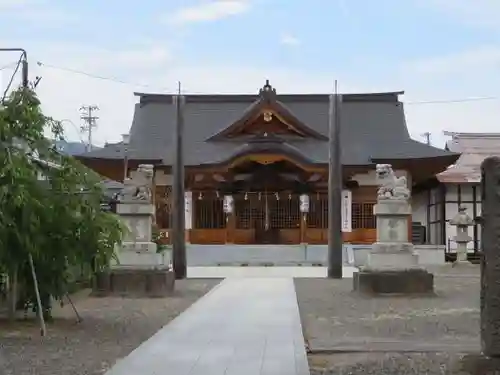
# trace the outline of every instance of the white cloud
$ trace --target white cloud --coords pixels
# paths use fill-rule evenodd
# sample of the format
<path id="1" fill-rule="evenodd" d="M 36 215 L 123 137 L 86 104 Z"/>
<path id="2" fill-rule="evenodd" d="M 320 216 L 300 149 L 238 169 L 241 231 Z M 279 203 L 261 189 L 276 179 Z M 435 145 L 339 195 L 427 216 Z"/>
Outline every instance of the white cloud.
<path id="1" fill-rule="evenodd" d="M 414 69 L 420 73 L 441 74 L 453 74 L 466 69 L 476 70 L 477 69 L 481 70 L 495 68 L 500 68 L 500 46 L 484 46 L 445 56 L 432 57 L 411 62 L 408 67 Z"/>
<path id="2" fill-rule="evenodd" d="M 244 13 L 250 10 L 251 5 L 249 0 L 206 0 L 196 5 L 179 9 L 172 14 L 165 17 L 168 23 L 177 25 L 184 24 L 215 21 Z"/>
<path id="3" fill-rule="evenodd" d="M 301 42 L 298 38 L 293 35 L 288 33 L 284 33 L 283 35 L 282 33 L 280 40 L 281 44 L 283 44 L 289 46 L 296 46 L 300 45 Z"/>
<path id="4" fill-rule="evenodd" d="M 47 0 L 0 0 L 0 9 L 3 13 L 2 16 L 7 17 L 11 20 L 21 20 L 25 22 L 36 22 L 37 26 L 50 27 L 56 27 L 61 26 L 61 24 L 73 23 L 79 20 L 76 13 L 69 12 L 55 6 Z"/>
<path id="5" fill-rule="evenodd" d="M 450 55 L 430 57 L 413 62 L 403 64 L 400 74 L 402 86 L 406 88 L 408 100 L 413 101 L 439 101 L 435 103 L 406 105 L 409 128 L 416 136 L 424 131 L 431 131 L 437 144 L 442 146 L 444 142 L 443 131 L 482 132 L 499 132 L 500 114 L 500 93 L 498 89 L 500 85 L 500 48 L 490 47 L 478 47 L 478 48 Z M 438 102 L 449 100 L 448 104 Z"/>
<path id="6" fill-rule="evenodd" d="M 43 56 L 46 56 L 48 60 L 41 61 L 57 65 L 58 60 L 50 56 L 64 56 L 63 59 L 68 66 L 88 72 L 101 73 L 108 74 L 114 72 L 118 72 L 134 70 L 139 70 L 155 68 L 162 64 L 167 64 L 174 60 L 167 42 L 160 44 L 140 43 L 137 48 L 126 50 L 105 49 L 89 45 L 85 46 L 72 43 L 54 43 L 43 47 Z"/>
<path id="7" fill-rule="evenodd" d="M 340 11 L 344 18 L 351 18 L 351 13 L 347 4 L 347 1 L 345 0 L 337 0 L 337 4 Z"/>
<path id="8" fill-rule="evenodd" d="M 36 0 L 0 0 L 0 9 L 5 10 L 17 8 L 19 8 L 38 3 L 38 1 Z"/>
<path id="9" fill-rule="evenodd" d="M 418 3 L 426 5 L 457 19 L 462 22 L 469 25 L 489 28 L 500 29 L 500 22 L 499 18 L 500 12 L 500 1 L 496 0 L 423 0 L 425 1 L 419 0 Z"/>
<path id="10" fill-rule="evenodd" d="M 169 70 L 172 58 L 169 50 L 161 44 L 141 46 L 130 50 L 107 50 L 94 47 L 65 44 L 43 44 L 26 41 L 0 41 L 0 45 L 24 45 L 28 52 L 30 77 L 31 81 L 37 76 L 43 77 L 36 89 L 47 114 L 57 119 L 68 119 L 64 123 L 68 137 L 74 141 L 81 137 L 74 129 L 80 125 L 79 108 L 85 104 L 95 104 L 99 106 L 99 126 L 94 135 L 97 143 L 119 139 L 121 133 L 127 132 L 130 125 L 136 99 L 133 95 L 133 91 L 163 91 L 162 84 L 157 78 L 165 70 Z M 0 89 L 4 89 L 14 69 L 10 68 L 0 71 L 0 80 L 3 84 Z M 18 58 L 16 54 L 0 54 L 0 68 Z M 135 84 L 121 84 L 109 79 L 96 79 L 84 74 L 78 74 L 79 71 L 107 78 L 112 78 L 126 82 L 132 82 Z M 43 66 L 38 66 L 37 61 L 41 61 Z M 58 67 L 70 69 L 62 70 Z M 144 88 L 141 84 L 149 86 Z"/>
<path id="11" fill-rule="evenodd" d="M 30 78 L 39 75 L 43 77 L 37 90 L 47 114 L 59 119 L 70 119 L 77 127 L 80 123 L 79 108 L 86 103 L 99 105 L 99 128 L 94 132 L 97 143 L 120 140 L 120 134 L 128 132 L 137 98 L 132 95 L 134 91 L 147 92 L 174 93 L 177 81 L 181 81 L 183 90 L 187 93 L 256 93 L 268 78 L 279 93 L 331 93 L 334 78 L 339 79 L 341 92 L 365 92 L 397 90 L 405 90 L 406 94 L 402 99 L 406 101 L 440 100 L 499 95 L 500 79 L 498 72 L 498 56 L 492 47 L 486 47 L 452 56 L 436 57 L 403 64 L 400 71 L 390 70 L 387 74 L 374 71 L 368 62 L 366 71 L 341 72 L 333 65 L 327 71 L 292 69 L 275 64 L 259 66 L 247 62 L 211 64 L 184 61 L 173 53 L 169 45 L 163 41 L 156 43 L 140 44 L 128 50 L 106 50 L 95 47 L 70 44 L 43 44 L 26 41 L 0 41 L 0 45 L 23 45 L 28 50 L 30 58 Z M 444 145 L 443 130 L 497 132 L 500 119 L 500 100 L 448 104 L 406 105 L 407 119 L 410 131 L 417 139 L 424 131 L 431 131 L 434 142 L 440 146 Z M 35 64 L 38 59 L 46 64 L 78 70 L 105 77 L 112 77 L 132 84 L 122 84 L 109 80 L 94 79 L 88 76 Z M 17 55 L 0 54 L 0 67 L 17 59 Z M 80 137 L 69 122 L 65 122 L 68 136 L 74 140 Z M 7 69 L 2 72 L 4 86 L 12 70 Z"/>

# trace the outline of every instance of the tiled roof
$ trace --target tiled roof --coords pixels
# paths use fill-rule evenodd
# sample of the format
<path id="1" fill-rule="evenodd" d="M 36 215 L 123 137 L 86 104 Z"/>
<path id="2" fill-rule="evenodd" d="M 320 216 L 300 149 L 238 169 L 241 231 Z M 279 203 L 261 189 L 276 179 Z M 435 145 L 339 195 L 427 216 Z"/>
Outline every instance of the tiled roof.
<path id="1" fill-rule="evenodd" d="M 479 183 L 481 179 L 480 165 L 484 159 L 490 156 L 500 156 L 500 133 L 450 133 L 452 139 L 447 142 L 447 148 L 453 152 L 460 153 L 461 155 L 455 164 L 451 166 L 445 171 L 437 175 L 439 182 L 450 183 Z"/>
<path id="2" fill-rule="evenodd" d="M 372 165 L 376 159 L 417 159 L 453 156 L 453 153 L 424 144 L 411 139 L 407 129 L 403 105 L 399 100 L 400 91 L 391 93 L 361 94 L 351 94 L 343 95 L 341 117 L 342 165 Z M 213 135 L 218 133 L 240 118 L 257 99 L 258 95 L 186 95 L 184 140 L 185 162 L 187 166 L 210 164 L 231 158 L 246 141 L 206 141 Z M 135 94 L 140 97 L 140 102 L 136 104 L 127 154 L 129 159 L 142 160 L 162 160 L 165 165 L 172 165 L 174 153 L 174 132 L 175 110 L 171 95 Z M 287 107 L 296 118 L 320 134 L 328 136 L 328 119 L 329 95 L 278 95 L 277 99 Z M 292 139 L 287 142 L 298 149 L 314 163 L 328 163 L 328 142 L 316 139 Z M 121 144 L 114 144 L 79 156 L 83 158 L 123 159 L 125 150 Z"/>

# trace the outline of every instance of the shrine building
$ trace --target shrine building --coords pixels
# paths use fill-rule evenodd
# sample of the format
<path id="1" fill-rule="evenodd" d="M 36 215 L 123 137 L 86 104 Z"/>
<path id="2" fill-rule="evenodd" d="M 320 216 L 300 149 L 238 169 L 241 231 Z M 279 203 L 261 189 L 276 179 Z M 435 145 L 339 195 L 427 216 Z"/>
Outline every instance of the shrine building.
<path id="1" fill-rule="evenodd" d="M 329 94 L 281 94 L 267 82 L 255 95 L 187 95 L 184 110 L 184 150 L 186 205 L 186 240 L 193 244 L 326 244 L 328 240 L 328 128 Z M 376 238 L 376 222 L 373 212 L 376 196 L 375 165 L 379 163 L 391 164 L 397 176 L 405 176 L 414 196 L 427 197 L 428 183 L 457 160 L 459 154 L 433 147 L 411 139 L 406 124 L 403 103 L 398 99 L 403 92 L 344 94 L 341 109 L 341 126 L 343 203 L 342 208 L 344 242 L 355 244 L 372 244 Z M 78 156 L 83 163 L 105 177 L 117 181 L 123 181 L 125 175 L 130 176 L 139 164 L 153 164 L 155 168 L 154 195 L 157 227 L 167 231 L 171 228 L 171 194 L 176 108 L 171 95 L 137 93 L 138 101 L 127 141 L 106 146 Z M 301 212 L 300 195 L 309 197 L 308 212 Z M 224 196 L 230 196 L 233 202 L 233 212 L 225 212 Z M 425 199 L 416 199 L 423 208 L 429 203 Z M 415 223 L 425 230 L 427 223 Z M 413 206 L 416 213 L 426 209 Z"/>

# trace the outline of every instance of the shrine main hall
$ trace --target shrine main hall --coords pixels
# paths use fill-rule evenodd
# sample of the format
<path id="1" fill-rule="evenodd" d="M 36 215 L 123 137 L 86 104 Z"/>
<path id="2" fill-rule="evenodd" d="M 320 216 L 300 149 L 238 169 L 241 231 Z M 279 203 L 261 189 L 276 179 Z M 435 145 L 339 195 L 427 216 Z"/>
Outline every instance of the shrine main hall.
<path id="1" fill-rule="evenodd" d="M 326 244 L 328 240 L 328 151 L 329 94 L 281 94 L 267 82 L 255 95 L 187 95 L 184 107 L 184 150 L 186 205 L 186 240 L 193 244 Z M 344 243 L 371 244 L 376 240 L 376 222 L 373 212 L 376 196 L 375 164 L 391 164 L 397 176 L 405 176 L 414 197 L 430 189 L 429 181 L 456 161 L 459 155 L 411 139 L 406 124 L 404 107 L 400 99 L 402 92 L 343 94 L 341 108 L 342 217 Z M 131 176 L 140 164 L 154 164 L 154 203 L 156 207 L 155 221 L 158 228 L 167 231 L 171 228 L 171 193 L 176 111 L 172 95 L 135 93 L 138 98 L 129 134 L 123 141 L 77 156 L 83 163 L 104 177 L 117 181 Z M 307 210 L 300 206 L 305 196 L 309 203 Z M 423 209 L 414 199 L 413 208 L 415 212 Z M 229 213 L 227 207 L 228 199 L 234 202 Z"/>

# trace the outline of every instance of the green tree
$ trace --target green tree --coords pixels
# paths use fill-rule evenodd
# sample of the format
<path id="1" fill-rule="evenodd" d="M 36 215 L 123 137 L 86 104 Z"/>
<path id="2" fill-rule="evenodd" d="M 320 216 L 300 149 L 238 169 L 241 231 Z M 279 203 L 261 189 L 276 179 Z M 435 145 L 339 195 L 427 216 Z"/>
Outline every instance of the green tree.
<path id="1" fill-rule="evenodd" d="M 61 299 L 67 291 L 68 283 L 76 269 L 86 272 L 101 270 L 108 266 L 116 247 L 120 243 L 125 229 L 117 216 L 100 210 L 102 194 L 99 176 L 76 160 L 58 153 L 53 142 L 45 136 L 57 141 L 63 137 L 61 124 L 43 114 L 40 102 L 33 90 L 22 88 L 13 92 L 0 108 L 0 269 L 7 273 L 10 287 L 10 314 L 13 318 L 17 294 L 21 294 L 23 304 L 30 304 L 36 308 L 34 286 L 29 259 L 31 255 L 36 271 L 44 315 L 50 319 L 51 298 Z"/>

